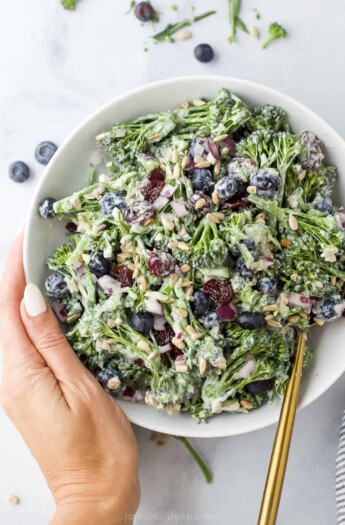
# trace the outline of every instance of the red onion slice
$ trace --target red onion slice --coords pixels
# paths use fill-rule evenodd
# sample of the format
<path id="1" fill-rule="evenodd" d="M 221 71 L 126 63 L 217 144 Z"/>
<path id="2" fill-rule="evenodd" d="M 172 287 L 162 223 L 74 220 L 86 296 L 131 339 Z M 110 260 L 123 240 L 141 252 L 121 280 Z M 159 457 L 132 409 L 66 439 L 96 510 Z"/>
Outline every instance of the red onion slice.
<path id="1" fill-rule="evenodd" d="M 220 157 L 218 148 L 215 142 L 210 138 L 209 138 L 207 143 L 208 145 L 209 151 L 213 157 L 216 161 L 220 160 Z"/>
<path id="2" fill-rule="evenodd" d="M 109 275 L 105 275 L 98 279 L 98 283 L 99 285 L 106 294 L 110 295 L 115 294 L 121 292 L 122 287 L 120 282 L 115 280 L 114 278 Z"/>
<path id="3" fill-rule="evenodd" d="M 169 202 L 169 198 L 163 196 L 159 196 L 153 203 L 153 208 L 159 211 L 164 208 L 165 205 Z"/>
<path id="4" fill-rule="evenodd" d="M 161 354 L 168 352 L 172 349 L 172 345 L 169 343 L 163 346 L 158 346 L 159 352 Z"/>
<path id="5" fill-rule="evenodd" d="M 58 301 L 53 301 L 51 305 L 53 310 L 58 318 L 61 322 L 65 322 L 68 316 L 68 312 L 64 309 Z"/>
<path id="6" fill-rule="evenodd" d="M 164 312 L 162 305 L 159 303 L 157 299 L 153 298 L 148 298 L 150 299 L 145 300 L 145 305 L 147 312 L 151 313 L 155 315 L 162 316 Z"/>
<path id="7" fill-rule="evenodd" d="M 173 210 L 178 218 L 181 218 L 187 215 L 188 215 L 188 211 L 185 206 L 184 202 L 178 201 L 172 201 L 170 205 Z"/>

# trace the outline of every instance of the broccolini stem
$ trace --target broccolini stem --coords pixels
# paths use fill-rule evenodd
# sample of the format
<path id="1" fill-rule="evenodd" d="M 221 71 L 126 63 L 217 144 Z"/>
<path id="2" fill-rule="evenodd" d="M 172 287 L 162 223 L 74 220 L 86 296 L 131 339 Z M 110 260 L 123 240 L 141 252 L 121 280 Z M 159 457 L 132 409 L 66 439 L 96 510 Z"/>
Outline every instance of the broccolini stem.
<path id="1" fill-rule="evenodd" d="M 189 452 L 199 467 L 203 474 L 207 484 L 211 483 L 213 479 L 213 477 L 211 473 L 206 465 L 200 456 L 193 447 L 188 439 L 184 437 L 180 436 L 174 436 L 177 440 L 181 441 L 186 448 Z"/>

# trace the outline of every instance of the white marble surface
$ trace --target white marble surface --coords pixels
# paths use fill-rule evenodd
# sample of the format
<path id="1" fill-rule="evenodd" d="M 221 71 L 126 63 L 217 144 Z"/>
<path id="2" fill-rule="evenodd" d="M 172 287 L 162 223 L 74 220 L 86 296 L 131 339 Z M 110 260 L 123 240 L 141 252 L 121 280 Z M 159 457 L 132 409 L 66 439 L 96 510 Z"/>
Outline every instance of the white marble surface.
<path id="1" fill-rule="evenodd" d="M 133 17 L 123 17 L 129 2 L 125 0 L 82 0 L 76 13 L 65 12 L 56 0 L 16 0 L 2 5 L 0 28 L 0 178 L 0 264 L 2 268 L 9 246 L 26 213 L 32 193 L 43 172 L 33 159 L 33 149 L 40 140 L 50 139 L 59 143 L 78 123 L 110 98 L 140 84 L 171 76 L 202 73 L 221 73 L 262 82 L 294 96 L 314 109 L 345 136 L 345 109 L 343 95 L 345 77 L 344 42 L 345 7 L 342 0 L 319 2 L 312 0 L 281 2 L 258 0 L 251 2 L 244 0 L 243 18 L 264 30 L 273 19 L 281 20 L 290 32 L 290 38 L 263 52 L 254 40 L 240 34 L 240 45 L 230 47 L 224 39 L 229 32 L 225 1 L 155 0 L 157 8 L 176 3 L 181 6 L 177 14 L 164 9 L 171 19 L 189 14 L 191 5 L 195 4 L 200 12 L 214 4 L 219 14 L 193 28 L 194 40 L 176 45 L 163 44 L 144 54 L 142 43 L 151 28 L 142 28 Z M 143 497 L 137 523 L 208 523 L 224 525 L 255 525 L 274 433 L 273 427 L 244 437 L 204 441 L 195 439 L 195 445 L 207 458 L 216 479 L 212 486 L 205 485 L 196 468 L 179 443 L 172 440 L 164 449 L 159 449 L 149 440 L 149 432 L 137 428 L 140 450 L 140 467 Z M 345 386 L 343 377 L 318 401 L 298 415 L 279 520 L 279 525 L 332 525 L 336 520 L 334 489 L 334 464 L 341 414 L 345 406 Z M 20 437 L 5 416 L 0 411 L 0 524 L 5 525 L 42 525 L 48 523 L 53 509 L 53 503 L 40 473 Z M 28 162 L 35 173 L 31 180 L 22 186 L 12 183 L 6 175 L 9 162 L 18 159 Z M 193 46 L 202 41 L 212 43 L 218 58 L 210 65 L 198 64 L 193 57 Z M 3 497 L 13 492 L 22 498 L 21 506 L 11 507 Z M 263 13 L 262 20 L 257 23 L 249 9 L 255 6 Z"/>

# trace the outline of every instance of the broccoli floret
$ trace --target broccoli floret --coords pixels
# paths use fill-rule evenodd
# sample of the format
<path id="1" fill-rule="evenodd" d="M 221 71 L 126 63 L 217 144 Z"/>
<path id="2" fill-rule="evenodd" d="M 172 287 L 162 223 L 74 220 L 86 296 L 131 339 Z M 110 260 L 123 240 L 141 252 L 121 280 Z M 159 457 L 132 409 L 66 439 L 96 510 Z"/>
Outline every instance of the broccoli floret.
<path id="1" fill-rule="evenodd" d="M 211 133 L 213 136 L 232 133 L 251 119 L 251 113 L 249 107 L 239 98 L 226 89 L 221 89 L 218 96 L 210 106 L 211 128 Z"/>
<path id="2" fill-rule="evenodd" d="M 262 47 L 263 49 L 267 48 L 269 44 L 273 41 L 277 39 L 284 38 L 288 35 L 286 31 L 279 23 L 275 22 L 274 22 L 270 24 L 269 29 L 269 36 L 267 40 L 265 42 Z"/>
<path id="3" fill-rule="evenodd" d="M 67 10 L 75 10 L 76 6 L 76 4 L 78 0 L 60 0 L 63 7 Z"/>
<path id="4" fill-rule="evenodd" d="M 282 108 L 274 106 L 268 104 L 264 104 L 256 107 L 252 111 L 254 118 L 252 118 L 248 124 L 251 130 L 268 129 L 272 130 L 275 132 L 283 131 L 290 132 L 290 126 L 287 119 L 287 114 Z"/>
<path id="5" fill-rule="evenodd" d="M 280 175 L 281 183 L 276 198 L 277 202 L 281 203 L 283 199 L 286 175 L 293 161 L 299 154 L 303 147 L 300 140 L 300 136 L 285 132 L 274 133 L 270 130 L 260 130 L 254 132 L 238 144 L 237 151 L 237 155 L 248 157 L 255 161 L 259 167 L 272 167 L 277 169 Z"/>
<path id="6" fill-rule="evenodd" d="M 188 244 L 188 249 L 184 250 L 179 248 L 173 250 L 173 254 L 180 263 L 188 263 L 197 268 L 211 267 L 213 266 L 217 267 L 222 266 L 229 253 L 228 246 L 222 239 L 216 225 L 212 223 L 206 217 L 198 226 L 192 239 Z"/>
<path id="7" fill-rule="evenodd" d="M 138 153 L 148 149 L 150 144 L 159 142 L 171 132 L 176 126 L 176 118 L 173 112 L 161 112 L 154 113 L 130 122 L 124 122 L 116 124 L 112 129 L 100 135 L 99 139 L 114 158 L 120 165 L 128 162 L 132 165 Z"/>
<path id="8" fill-rule="evenodd" d="M 285 341 L 281 334 L 275 332 L 262 334 L 236 328 L 232 334 L 231 324 L 229 325 L 228 334 L 232 341 L 236 341 L 238 345 L 228 359 L 226 371 L 220 376 L 215 373 L 209 375 L 203 386 L 202 393 L 202 398 L 206 409 L 214 410 L 215 405 L 222 405 L 229 400 L 236 401 L 238 395 L 241 395 L 246 385 L 254 381 L 274 379 L 275 387 L 277 389 L 287 381 L 290 364 L 290 359 L 291 345 Z M 255 370 L 246 378 L 241 377 L 241 370 L 249 358 L 255 359 Z"/>

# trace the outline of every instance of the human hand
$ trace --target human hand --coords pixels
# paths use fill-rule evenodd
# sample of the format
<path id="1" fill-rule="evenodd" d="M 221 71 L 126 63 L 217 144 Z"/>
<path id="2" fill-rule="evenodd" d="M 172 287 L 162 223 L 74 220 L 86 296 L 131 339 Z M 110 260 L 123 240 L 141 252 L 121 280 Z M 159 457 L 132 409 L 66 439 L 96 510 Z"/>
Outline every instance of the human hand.
<path id="1" fill-rule="evenodd" d="M 10 254 L 0 289 L 0 340 L 3 351 L 4 374 L 0 395 L 1 402 L 6 412 L 18 429 L 41 468 L 56 502 L 57 510 L 51 525 L 73 524 L 94 525 L 118 525 L 131 522 L 129 516 L 135 513 L 139 504 L 140 492 L 137 470 L 137 449 L 134 435 L 128 420 L 114 400 L 105 392 L 92 375 L 80 362 L 65 338 L 52 311 L 35 285 L 29 284 L 26 288 L 22 264 L 23 234 L 15 242 Z"/>

